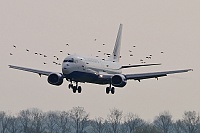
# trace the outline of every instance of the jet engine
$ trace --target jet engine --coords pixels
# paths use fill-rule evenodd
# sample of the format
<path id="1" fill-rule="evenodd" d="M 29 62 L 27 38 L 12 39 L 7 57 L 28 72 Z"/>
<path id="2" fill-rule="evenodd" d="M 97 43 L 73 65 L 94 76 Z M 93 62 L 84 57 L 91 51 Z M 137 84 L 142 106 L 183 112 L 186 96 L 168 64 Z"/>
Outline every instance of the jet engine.
<path id="1" fill-rule="evenodd" d="M 118 87 L 124 87 L 126 85 L 127 81 L 124 75 L 115 75 L 111 78 L 111 82 L 113 86 Z"/>
<path id="2" fill-rule="evenodd" d="M 50 83 L 50 84 L 59 86 L 60 85 L 63 83 L 63 78 L 62 74 L 58 73 L 51 73 L 48 77 L 47 81 L 48 79 L 48 83 Z"/>

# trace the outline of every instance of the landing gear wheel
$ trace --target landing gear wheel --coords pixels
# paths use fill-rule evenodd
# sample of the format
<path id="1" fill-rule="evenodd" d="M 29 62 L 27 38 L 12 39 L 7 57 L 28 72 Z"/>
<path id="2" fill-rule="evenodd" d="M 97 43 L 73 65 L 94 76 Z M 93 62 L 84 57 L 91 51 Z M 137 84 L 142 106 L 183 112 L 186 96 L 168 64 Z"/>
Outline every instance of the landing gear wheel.
<path id="1" fill-rule="evenodd" d="M 78 93 L 81 93 L 82 89 L 81 86 L 78 86 Z"/>
<path id="2" fill-rule="evenodd" d="M 69 84 L 68 87 L 69 89 L 73 88 L 73 84 Z"/>
<path id="3" fill-rule="evenodd" d="M 110 87 L 106 87 L 106 92 L 108 95 L 110 91 Z"/>
<path id="4" fill-rule="evenodd" d="M 73 93 L 76 93 L 77 88 L 75 87 L 77 86 L 73 86 Z"/>
<path id="5" fill-rule="evenodd" d="M 115 92 L 115 88 L 113 86 L 111 89 L 111 93 L 114 94 Z"/>

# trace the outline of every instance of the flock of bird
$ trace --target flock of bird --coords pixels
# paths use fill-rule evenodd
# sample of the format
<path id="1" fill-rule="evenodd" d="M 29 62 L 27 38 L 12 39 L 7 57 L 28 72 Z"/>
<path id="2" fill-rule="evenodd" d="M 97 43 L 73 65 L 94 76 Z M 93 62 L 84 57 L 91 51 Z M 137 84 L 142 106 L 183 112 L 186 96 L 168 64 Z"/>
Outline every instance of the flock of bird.
<path id="1" fill-rule="evenodd" d="M 56 61 L 52 61 L 52 63 L 57 65 L 61 65 L 62 64 L 58 62 L 59 60 L 59 59 L 56 55 L 52 56 L 54 57 Z M 42 57 L 47 58 L 48 56 L 47 55 L 42 53 L 34 52 L 34 55 L 38 55 Z M 25 49 L 26 52 L 30 52 L 30 49 Z M 13 48 L 17 49 L 17 46 L 15 45 L 13 45 Z M 64 51 L 61 50 L 58 52 L 62 53 Z M 48 62 L 43 62 L 44 65 L 48 64 L 46 63 Z M 11 56 L 13 56 L 13 53 L 10 53 Z M 69 44 L 66 44 L 66 46 L 69 46 Z M 68 55 L 70 55 L 69 52 Z"/>
<path id="2" fill-rule="evenodd" d="M 61 65 L 61 63 L 59 63 L 59 59 L 56 55 L 52 56 L 54 57 L 56 61 L 52 61 L 52 63 L 57 65 Z M 34 52 L 35 55 L 44 56 L 42 57 L 46 58 L 49 57 L 45 54 L 40 53 L 36 52 Z M 132 55 L 133 50 L 128 50 L 129 56 L 132 57 L 133 57 L 133 53 Z M 110 57 L 112 55 L 109 53 L 103 53 L 104 56 Z M 147 60 L 151 59 L 153 55 L 151 54 L 147 56 L 146 57 Z M 145 63 L 147 62 L 143 59 L 140 59 L 140 63 Z M 14 46 L 12 47 L 16 49 L 18 47 L 16 45 L 12 45 Z M 30 52 L 30 50 L 28 49 L 24 49 L 27 51 L 25 52 Z M 96 52 L 100 53 L 103 51 L 99 50 Z M 61 53 L 63 53 L 63 50 L 58 51 Z M 162 51 L 159 53 L 163 54 L 165 52 Z M 44 65 L 48 64 L 46 63 L 48 62 L 43 62 Z M 136 46 L 134 45 L 131 47 L 136 48 Z M 14 53 L 10 53 L 11 57 L 13 54 Z M 68 42 L 67 44 L 64 45 L 69 46 Z M 97 41 L 97 39 L 94 39 L 94 41 Z M 101 44 L 104 46 L 105 44 L 106 43 Z M 67 53 L 67 55 L 70 55 L 70 53 Z M 99 57 L 97 54 L 95 57 Z M 102 58 L 102 60 L 105 60 L 105 58 Z M 120 58 L 122 57 L 121 55 Z M 130 63 L 129 65 L 131 65 Z"/>

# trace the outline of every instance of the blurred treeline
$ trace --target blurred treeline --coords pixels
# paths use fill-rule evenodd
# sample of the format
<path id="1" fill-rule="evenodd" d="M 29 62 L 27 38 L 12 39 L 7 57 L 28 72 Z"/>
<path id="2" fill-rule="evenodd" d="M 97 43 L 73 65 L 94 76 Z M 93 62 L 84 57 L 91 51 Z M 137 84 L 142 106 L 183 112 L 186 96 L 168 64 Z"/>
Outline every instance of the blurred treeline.
<path id="1" fill-rule="evenodd" d="M 85 111 L 84 107 L 75 107 L 68 111 L 54 111 L 44 112 L 36 108 L 32 109 L 22 110 L 17 115 L 12 115 L 7 112 L 1 111 L 0 114 L 0 133 L 200 133 L 200 117 L 198 113 L 194 111 L 190 111 L 184 112 L 182 118 L 174 121 L 172 116 L 169 112 L 165 111 L 157 115 L 152 122 L 148 122 L 142 119 L 136 114 L 133 113 L 123 114 L 123 111 L 115 108 L 110 110 L 108 114 L 106 119 L 99 117 L 92 119 L 89 118 L 89 113 Z"/>

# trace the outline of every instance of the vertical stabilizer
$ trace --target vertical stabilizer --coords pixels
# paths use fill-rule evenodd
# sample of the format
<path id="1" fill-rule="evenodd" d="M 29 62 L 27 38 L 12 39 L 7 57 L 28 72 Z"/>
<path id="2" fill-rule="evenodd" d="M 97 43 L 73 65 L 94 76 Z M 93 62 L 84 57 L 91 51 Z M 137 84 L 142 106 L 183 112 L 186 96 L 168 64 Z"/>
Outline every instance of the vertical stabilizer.
<path id="1" fill-rule="evenodd" d="M 121 40 L 122 30 L 122 26 L 124 25 L 120 24 L 117 36 L 115 44 L 113 51 L 113 52 L 110 57 L 109 60 L 111 60 L 115 62 L 119 62 L 120 54 Z"/>

